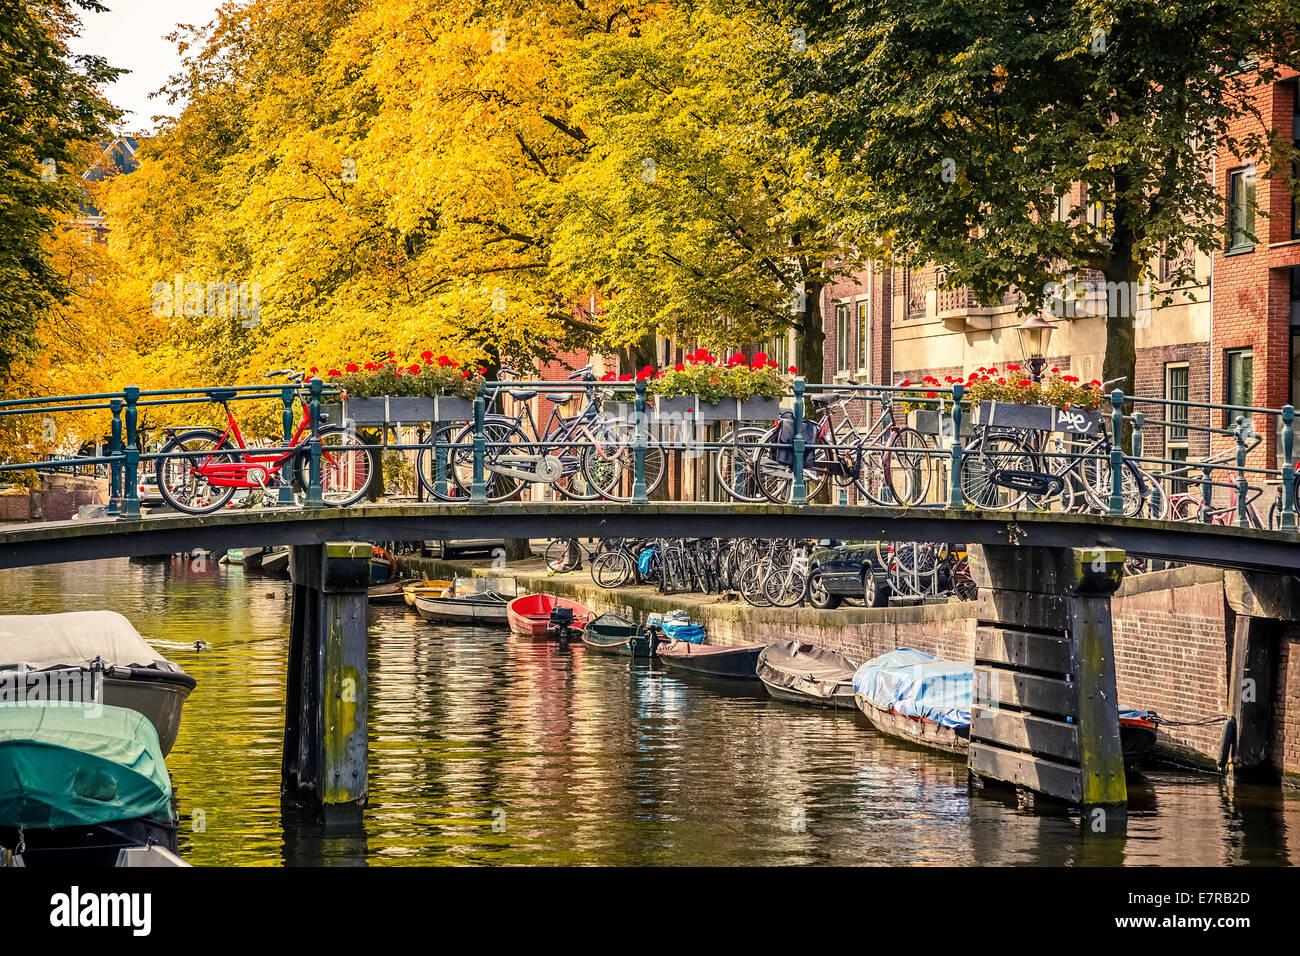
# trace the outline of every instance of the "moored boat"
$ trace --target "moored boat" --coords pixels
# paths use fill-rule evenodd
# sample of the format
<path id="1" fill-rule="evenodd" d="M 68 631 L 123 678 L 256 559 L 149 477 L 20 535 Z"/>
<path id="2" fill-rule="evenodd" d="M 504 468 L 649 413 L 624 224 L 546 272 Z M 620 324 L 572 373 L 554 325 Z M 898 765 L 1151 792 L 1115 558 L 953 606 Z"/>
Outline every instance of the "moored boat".
<path id="1" fill-rule="evenodd" d="M 266 553 L 268 549 L 257 547 L 242 549 L 243 561 L 243 565 L 246 571 L 258 571 L 261 569 L 263 557 Z"/>
<path id="2" fill-rule="evenodd" d="M 272 576 L 288 576 L 289 570 L 290 549 L 285 547 L 267 549 L 262 558 L 261 569 L 262 573 Z"/>
<path id="3" fill-rule="evenodd" d="M 652 656 L 652 646 L 654 642 L 650 633 L 640 628 L 634 623 L 612 613 L 605 613 L 588 622 L 582 633 L 582 641 L 584 645 L 598 652 L 643 658 Z"/>
<path id="4" fill-rule="evenodd" d="M 930 748 L 956 754 L 969 752 L 973 679 L 973 663 L 947 661 L 912 648 L 900 648 L 865 663 L 853 676 L 855 703 L 879 732 Z M 1158 716 L 1153 712 L 1120 707 L 1119 728 L 1125 769 L 1135 769 L 1155 745 Z"/>
<path id="5" fill-rule="evenodd" d="M 405 602 L 408 606 L 414 607 L 416 596 L 431 597 L 441 597 L 446 590 L 451 587 L 453 582 L 446 580 L 437 579 L 406 582 L 401 586 Z"/>
<path id="6" fill-rule="evenodd" d="M 826 707 L 854 708 L 852 680 L 857 664 L 836 652 L 797 640 L 769 644 L 761 651 L 756 662 L 756 673 L 772 697 L 781 701 Z"/>
<path id="7" fill-rule="evenodd" d="M 367 599 L 369 604 L 382 606 L 391 605 L 405 605 L 404 593 L 399 584 L 394 582 L 370 586 L 367 592 Z"/>
<path id="8" fill-rule="evenodd" d="M 27 704 L 40 700 L 115 706 L 133 709 L 144 715 L 154 726 L 164 756 L 171 751 L 178 732 L 184 703 L 196 685 L 195 679 L 154 650 L 123 615 L 110 611 L 87 611 L 42 615 L 0 615 L 0 703 Z"/>
<path id="9" fill-rule="evenodd" d="M 430 623 L 493 626 L 508 626 L 507 611 L 508 603 L 518 595 L 518 585 L 514 578 L 480 577 L 457 578 L 442 595 L 427 597 L 420 595 L 415 597 L 415 607 L 422 618 Z"/>
<path id="10" fill-rule="evenodd" d="M 131 709 L 98 704 L 0 707 L 0 857 L 23 866 L 111 867 L 136 858 L 131 853 L 150 846 L 169 851 L 160 855 L 167 865 L 184 865 L 177 856 L 177 821 L 170 782 L 156 730 L 145 716 Z"/>
<path id="11" fill-rule="evenodd" d="M 372 554 L 370 562 L 370 582 L 372 586 L 387 583 L 397 576 L 397 568 L 396 561 L 392 554 L 382 547 L 372 545 Z"/>
<path id="12" fill-rule="evenodd" d="M 660 645 L 656 650 L 656 657 L 671 668 L 711 677 L 759 681 L 756 669 L 758 658 L 767 645 L 762 644 L 726 646 L 697 644 L 687 641 L 674 640 Z"/>
<path id="13" fill-rule="evenodd" d="M 521 596 L 509 602 L 507 609 L 507 617 L 511 631 L 520 636 L 545 639 L 552 624 L 552 616 L 556 611 L 573 613 L 568 626 L 570 630 L 581 631 L 592 614 L 586 607 L 571 599 L 538 593 Z"/>

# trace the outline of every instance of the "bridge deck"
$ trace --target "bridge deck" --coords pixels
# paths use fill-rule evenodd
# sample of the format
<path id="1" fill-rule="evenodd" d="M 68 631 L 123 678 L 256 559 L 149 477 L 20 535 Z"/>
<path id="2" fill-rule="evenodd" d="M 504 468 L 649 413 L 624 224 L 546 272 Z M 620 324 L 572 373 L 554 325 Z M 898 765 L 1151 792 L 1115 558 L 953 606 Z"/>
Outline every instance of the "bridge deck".
<path id="1" fill-rule="evenodd" d="M 348 508 L 239 510 L 198 517 L 171 513 L 132 519 L 100 519 L 18 525 L 0 529 L 0 568 L 177 552 L 280 544 L 297 545 L 343 540 L 371 541 L 493 537 L 538 538 L 565 536 L 593 537 L 726 536 L 942 541 L 966 543 L 1115 548 L 1158 559 L 1251 571 L 1300 573 L 1300 534 L 1191 523 L 1032 512 L 988 512 L 942 509 L 896 509 L 818 505 L 800 507 L 733 503 L 543 503 L 482 505 L 435 503 L 372 504 Z"/>

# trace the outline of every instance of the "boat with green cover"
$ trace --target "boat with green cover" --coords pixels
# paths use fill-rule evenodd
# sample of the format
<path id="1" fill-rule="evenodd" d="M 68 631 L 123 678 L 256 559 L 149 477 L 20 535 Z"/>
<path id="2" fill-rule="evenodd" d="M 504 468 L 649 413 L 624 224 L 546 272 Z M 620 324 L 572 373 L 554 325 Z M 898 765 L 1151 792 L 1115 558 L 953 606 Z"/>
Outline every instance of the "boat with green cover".
<path id="1" fill-rule="evenodd" d="M 582 634 L 582 641 L 584 645 L 598 652 L 645 658 L 652 656 L 652 637 L 647 633 L 643 633 L 636 624 L 612 613 L 607 613 L 599 616 L 588 623 Z"/>
<path id="2" fill-rule="evenodd" d="M 24 865 L 114 866 L 122 849 L 156 844 L 176 853 L 177 822 L 172 799 L 172 788 L 155 728 L 145 715 L 130 709 L 95 703 L 45 703 L 0 707 L 0 856 L 19 857 Z"/>

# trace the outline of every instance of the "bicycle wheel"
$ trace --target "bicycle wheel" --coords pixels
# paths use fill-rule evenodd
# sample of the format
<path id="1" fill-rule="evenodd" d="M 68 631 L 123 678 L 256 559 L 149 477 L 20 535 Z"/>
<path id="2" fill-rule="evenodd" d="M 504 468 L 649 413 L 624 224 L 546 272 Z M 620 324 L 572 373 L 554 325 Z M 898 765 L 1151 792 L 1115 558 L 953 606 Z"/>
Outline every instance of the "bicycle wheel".
<path id="1" fill-rule="evenodd" d="M 882 458 L 883 471 L 886 484 L 895 502 L 903 506 L 915 505 L 924 501 L 932 482 L 934 439 L 909 427 L 894 429 Z"/>
<path id="2" fill-rule="evenodd" d="M 514 420 L 497 418 L 484 423 L 484 481 L 486 500 L 490 503 L 499 503 L 516 499 L 528 482 L 527 478 L 514 474 L 502 474 L 500 469 L 510 469 L 525 472 L 536 464 L 529 459 L 541 454 L 541 450 L 533 449 L 523 431 Z M 471 495 L 473 484 L 473 425 L 466 425 L 457 436 L 451 463 L 454 482 L 463 495 Z"/>
<path id="3" fill-rule="evenodd" d="M 764 596 L 772 606 L 783 607 L 791 607 L 803 601 L 807 592 L 807 576 L 804 571 L 798 568 L 792 568 L 787 570 L 775 570 L 767 576 L 763 588 Z"/>
<path id="4" fill-rule="evenodd" d="M 1090 512 L 1098 514 L 1109 514 L 1113 472 L 1109 454 L 1103 452 L 1084 459 L 1081 466 L 1084 477 L 1083 492 Z M 1121 475 L 1122 514 L 1126 517 L 1135 517 L 1144 509 L 1146 484 L 1139 469 L 1125 457 L 1122 464 Z"/>
<path id="5" fill-rule="evenodd" d="M 449 447 L 440 448 L 436 446 L 454 444 L 458 434 L 465 427 L 459 423 L 444 423 L 435 429 L 429 440 L 428 446 L 420 449 L 417 454 L 416 465 L 417 478 L 426 493 L 435 500 L 447 501 L 464 500 L 464 495 L 455 484 L 451 459 L 458 449 Z M 472 467 L 472 450 L 470 462 Z"/>
<path id="6" fill-rule="evenodd" d="M 239 452 L 222 454 L 223 450 L 232 449 L 218 431 L 196 429 L 177 434 L 162 449 L 162 454 L 185 453 L 184 457 L 158 458 L 156 470 L 159 492 L 168 505 L 184 513 L 196 515 L 206 514 L 219 510 L 231 500 L 237 489 L 227 486 L 214 486 L 198 471 L 201 465 L 227 465 L 239 463 Z"/>
<path id="7" fill-rule="evenodd" d="M 577 538 L 558 538 L 549 542 L 544 553 L 544 560 L 547 568 L 558 573 L 565 573 L 578 569 L 581 565 L 581 552 Z"/>
<path id="8" fill-rule="evenodd" d="M 601 554 L 592 560 L 590 573 L 594 582 L 602 588 L 611 589 L 623 586 L 631 580 L 634 570 L 630 557 L 622 551 L 609 551 Z"/>
<path id="9" fill-rule="evenodd" d="M 888 488 L 883 450 L 875 448 L 863 448 L 854 454 L 861 456 L 853 477 L 853 483 L 856 488 L 871 504 L 881 507 L 890 507 L 897 504 Z"/>
<path id="10" fill-rule="evenodd" d="M 793 501 L 794 469 L 790 461 L 792 454 L 790 447 L 777 442 L 777 429 L 772 429 L 765 435 L 762 444 L 754 451 L 754 470 L 759 488 L 770 501 L 780 504 L 788 504 Z M 813 500 L 820 491 L 825 482 L 825 475 L 820 469 L 805 467 L 804 478 L 808 500 Z"/>
<path id="11" fill-rule="evenodd" d="M 737 587 L 743 599 L 752 606 L 761 607 L 768 607 L 770 603 L 764 594 L 764 585 L 767 571 L 764 563 L 760 561 L 754 561 L 742 568 L 738 577 Z"/>
<path id="12" fill-rule="evenodd" d="M 635 424 L 627 422 L 609 421 L 592 427 L 594 442 L 583 447 L 580 453 L 581 469 L 583 476 L 598 498 L 614 501 L 625 502 L 632 500 L 635 477 Z M 643 475 L 647 495 L 653 493 L 662 481 L 667 470 L 664 450 L 651 436 L 647 441 L 643 463 Z"/>
<path id="13" fill-rule="evenodd" d="M 320 427 L 321 455 L 320 467 L 322 500 L 325 504 L 336 507 L 348 507 L 363 498 L 377 469 L 372 453 L 356 435 L 339 426 Z M 307 446 L 303 446 L 294 463 L 296 480 L 303 489 L 309 488 L 310 454 Z"/>
<path id="14" fill-rule="evenodd" d="M 959 478 L 963 499 L 968 505 L 989 510 L 1009 510 L 1018 506 L 1028 494 L 993 483 L 993 473 L 1000 470 L 1037 471 L 1033 456 L 1026 450 L 1018 436 L 1005 433 L 987 435 L 977 440 L 976 446 L 967 450 L 962 458 Z"/>
<path id="15" fill-rule="evenodd" d="M 722 446 L 714 457 L 715 474 L 721 488 L 731 499 L 743 502 L 761 502 L 768 500 L 758 482 L 754 453 L 758 445 L 772 429 L 753 425 L 738 427 L 723 434 L 720 439 Z"/>

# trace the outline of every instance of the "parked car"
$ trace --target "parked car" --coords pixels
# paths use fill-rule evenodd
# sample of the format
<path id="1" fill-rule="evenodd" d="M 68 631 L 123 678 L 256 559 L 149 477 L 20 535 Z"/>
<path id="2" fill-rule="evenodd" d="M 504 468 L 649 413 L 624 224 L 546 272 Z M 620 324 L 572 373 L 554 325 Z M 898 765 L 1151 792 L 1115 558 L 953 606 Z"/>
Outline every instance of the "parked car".
<path id="1" fill-rule="evenodd" d="M 480 551 L 491 552 L 494 548 L 505 548 L 505 540 L 501 538 L 482 538 L 480 539 L 432 539 L 423 541 L 424 549 L 430 556 L 441 559 L 449 558 L 452 554 L 473 551 Z"/>
<path id="2" fill-rule="evenodd" d="M 867 594 L 869 606 L 884 606 L 888 599 L 888 592 L 875 596 L 877 601 L 872 601 L 872 581 L 883 576 L 885 570 L 877 560 L 875 542 L 830 542 L 814 551 L 809 560 L 809 601 L 815 608 L 828 609 L 838 607 L 846 598 L 862 602 Z"/>

